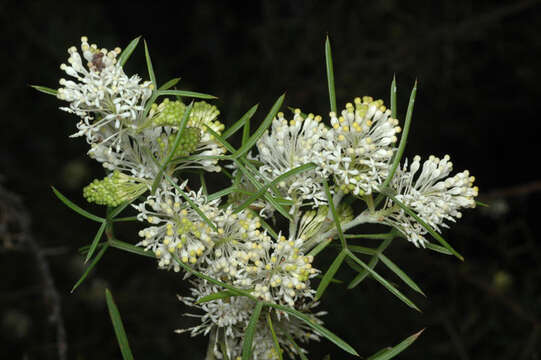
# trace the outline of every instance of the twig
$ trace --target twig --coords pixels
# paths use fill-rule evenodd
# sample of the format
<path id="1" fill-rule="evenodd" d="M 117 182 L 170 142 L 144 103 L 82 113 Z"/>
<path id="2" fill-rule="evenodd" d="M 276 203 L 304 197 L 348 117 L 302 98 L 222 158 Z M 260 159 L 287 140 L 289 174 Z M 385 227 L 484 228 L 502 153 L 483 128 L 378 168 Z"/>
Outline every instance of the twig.
<path id="1" fill-rule="evenodd" d="M 31 234 L 31 220 L 30 216 L 23 205 L 19 197 L 0 186 L 0 221 L 4 226 L 0 226 L 0 236 L 8 238 L 13 238 L 18 240 L 16 245 L 26 247 L 34 256 L 43 284 L 43 296 L 45 304 L 50 308 L 49 321 L 56 325 L 56 341 L 59 360 L 67 360 L 67 339 L 61 309 L 61 299 L 56 289 L 49 265 L 43 250 Z M 19 231 L 17 234 L 7 234 L 7 222 L 18 227 Z"/>

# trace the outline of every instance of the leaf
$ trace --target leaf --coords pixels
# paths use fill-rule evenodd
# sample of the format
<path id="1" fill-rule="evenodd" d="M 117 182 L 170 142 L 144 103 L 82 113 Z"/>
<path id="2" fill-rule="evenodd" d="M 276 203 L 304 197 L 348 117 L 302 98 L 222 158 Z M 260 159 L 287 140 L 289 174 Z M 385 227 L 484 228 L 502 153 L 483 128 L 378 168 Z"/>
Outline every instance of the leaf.
<path id="1" fill-rule="evenodd" d="M 274 104 L 262 123 L 250 138 L 233 154 L 233 158 L 237 159 L 250 150 L 264 133 L 271 124 L 273 119 L 276 115 L 281 107 L 285 97 L 285 94 L 282 94 L 277 100 Z"/>
<path id="2" fill-rule="evenodd" d="M 308 255 L 314 257 L 327 247 L 332 241 L 334 239 L 330 238 L 325 240 L 320 243 L 310 251 Z"/>
<path id="3" fill-rule="evenodd" d="M 280 347 L 279 342 L 274 329 L 271 317 L 271 313 L 269 311 L 267 314 L 267 323 L 271 332 L 272 337 L 273 339 L 274 347 L 279 358 L 279 360 L 283 360 L 282 351 Z"/>
<path id="4" fill-rule="evenodd" d="M 393 75 L 393 79 L 391 84 L 390 95 L 391 116 L 394 119 L 398 118 L 397 117 L 397 92 L 396 77 L 397 76 Z"/>
<path id="5" fill-rule="evenodd" d="M 394 175 L 399 165 L 405 149 L 409 132 L 417 89 L 417 80 L 411 92 L 404 125 L 402 132 L 398 149 L 394 156 L 392 164 L 388 175 L 381 187 L 381 189 L 385 189 L 391 182 Z M 379 205 L 379 204 L 383 199 L 382 193 L 375 199 L 375 206 Z"/>
<path id="6" fill-rule="evenodd" d="M 86 264 L 93 254 L 102 236 L 107 225 L 107 222 L 103 222 L 99 228 L 91 244 L 85 260 Z"/>
<path id="7" fill-rule="evenodd" d="M 137 46 L 141 36 L 136 37 L 138 38 L 133 39 L 123 51 L 120 55 L 118 59 L 118 63 L 122 66 L 125 64 Z"/>
<path id="8" fill-rule="evenodd" d="M 157 92 L 160 96 L 164 96 L 168 95 L 173 96 L 177 96 L 194 98 L 207 99 L 217 99 L 217 97 L 212 95 L 197 92 L 182 90 L 158 90 Z"/>
<path id="9" fill-rule="evenodd" d="M 267 192 L 264 196 L 267 201 L 281 214 L 289 220 L 292 221 L 292 218 L 286 210 L 278 203 L 276 199 Z M 254 176 L 252 176 L 240 160 L 235 159 L 234 161 L 237 166 L 243 173 L 246 177 L 256 188 L 256 189 L 260 189 L 262 185 L 260 184 Z M 230 144 L 218 134 L 209 127 L 207 126 L 206 128 L 208 132 L 226 148 L 230 153 L 235 153 L 234 147 Z M 253 168 L 253 166 L 247 161 L 247 167 Z M 241 191 L 238 188 L 237 191 Z"/>
<path id="10" fill-rule="evenodd" d="M 315 169 L 316 165 L 312 163 L 308 163 L 295 168 L 288 171 L 275 178 L 275 179 L 261 187 L 258 192 L 251 196 L 243 203 L 236 208 L 234 212 L 236 213 L 241 211 L 250 205 L 259 198 L 264 195 L 268 188 L 273 186 L 286 179 L 308 170 Z"/>
<path id="11" fill-rule="evenodd" d="M 228 298 L 234 296 L 239 296 L 236 293 L 229 290 L 223 290 L 225 291 L 216 292 L 200 298 L 194 303 L 199 304 L 200 304 L 220 299 Z"/>
<path id="12" fill-rule="evenodd" d="M 223 139 L 226 139 L 233 135 L 237 130 L 244 126 L 245 122 L 249 121 L 253 116 L 257 110 L 259 105 L 257 104 L 251 108 L 236 122 L 225 131 L 222 135 Z"/>
<path id="13" fill-rule="evenodd" d="M 341 242 L 342 248 L 345 249 L 347 248 L 347 244 L 342 230 L 341 227 L 340 220 L 335 208 L 333 198 L 330 192 L 329 187 L 326 181 L 324 179 L 324 183 L 325 191 L 330 209 L 334 220 L 339 238 Z"/>
<path id="14" fill-rule="evenodd" d="M 146 40 L 144 40 L 145 54 L 146 61 L 149 77 L 154 87 L 154 89 L 158 89 L 156 77 L 154 72 L 153 67 L 148 48 Z"/>
<path id="15" fill-rule="evenodd" d="M 393 238 L 389 239 L 386 239 L 375 251 L 368 265 L 373 270 L 379 261 L 378 254 L 382 253 L 390 244 Z M 355 287 L 363 281 L 369 273 L 365 268 L 363 271 L 359 272 L 356 277 L 352 280 L 348 286 L 348 289 L 351 289 Z M 358 250 L 363 247 L 357 247 Z"/>
<path id="16" fill-rule="evenodd" d="M 231 186 L 226 188 L 211 194 L 207 196 L 207 201 L 211 201 L 222 197 L 232 193 L 235 192 L 236 188 L 235 186 Z"/>
<path id="17" fill-rule="evenodd" d="M 409 215 L 411 216 L 420 224 L 442 245 L 459 259 L 464 261 L 464 257 L 460 254 L 445 241 L 442 236 L 435 231 L 431 226 L 424 221 L 416 214 L 410 209 L 396 198 L 387 188 L 385 191 L 385 195 L 392 199 L 392 201 L 405 211 Z"/>
<path id="18" fill-rule="evenodd" d="M 336 97 L 335 90 L 334 78 L 333 63 L 331 51 L 331 47 L 329 37 L 326 37 L 325 48 L 326 69 L 328 84 L 330 107 L 332 112 L 337 113 Z"/>
<path id="19" fill-rule="evenodd" d="M 236 288 L 233 286 L 222 282 L 195 270 L 188 265 L 184 263 L 179 259 L 177 255 L 173 253 L 172 255 L 174 260 L 187 272 L 192 274 L 211 283 L 222 287 L 226 289 L 230 290 L 235 293 L 239 296 L 245 296 L 255 301 L 258 299 L 251 295 L 248 291 Z"/>
<path id="20" fill-rule="evenodd" d="M 68 199 L 63 195 L 55 188 L 51 186 L 52 189 L 54 193 L 63 203 L 74 211 L 87 218 L 94 221 L 99 222 L 105 222 L 105 219 L 101 217 L 92 214 L 78 206 Z"/>
<path id="21" fill-rule="evenodd" d="M 391 238 L 392 238 L 397 235 L 395 235 L 388 233 L 383 233 L 379 234 L 348 234 L 344 235 L 346 239 L 350 238 L 354 238 L 373 239 L 379 239 L 383 240 Z"/>
<path id="22" fill-rule="evenodd" d="M 125 203 L 121 204 L 112 210 L 109 216 L 110 219 L 113 219 L 119 214 L 136 199 L 132 199 L 134 200 L 123 202 Z"/>
<path id="23" fill-rule="evenodd" d="M 107 249 L 109 245 L 108 243 L 104 243 L 101 249 L 98 253 L 97 255 L 94 259 L 86 268 L 83 274 L 80 278 L 72 288 L 70 292 L 73 293 L 86 278 L 90 272 L 100 260 L 104 254 Z"/>
<path id="24" fill-rule="evenodd" d="M 412 308 L 420 312 L 420 309 L 410 300 L 397 289 L 393 286 L 386 280 L 373 270 L 361 260 L 356 257 L 352 252 L 348 250 L 349 256 L 358 264 L 369 272 L 372 277 L 386 288 L 390 292 L 401 300 L 407 305 Z"/>
<path id="25" fill-rule="evenodd" d="M 108 242 L 111 246 L 120 250 L 147 257 L 153 258 L 157 258 L 153 252 L 144 250 L 143 248 L 135 246 L 131 244 L 115 239 L 110 239 Z"/>
<path id="26" fill-rule="evenodd" d="M 158 89 L 160 91 L 167 90 L 176 85 L 181 79 L 179 76 L 178 78 L 174 78 L 168 81 L 164 84 Z"/>
<path id="27" fill-rule="evenodd" d="M 393 348 L 389 348 L 383 349 L 368 358 L 367 360 L 388 360 L 393 358 L 399 354 L 413 343 L 421 334 L 424 330 L 424 329 L 407 338 Z"/>
<path id="28" fill-rule="evenodd" d="M 378 256 L 381 261 L 392 271 L 405 283 L 411 288 L 424 296 L 426 296 L 424 293 L 416 283 L 402 270 L 393 262 L 387 257 L 382 253 L 381 252 Z"/>
<path id="29" fill-rule="evenodd" d="M 483 207 L 488 207 L 486 208 L 490 207 L 490 205 L 482 202 L 480 201 L 476 201 L 476 205 Z"/>
<path id="30" fill-rule="evenodd" d="M 317 289 L 314 301 L 318 301 L 319 300 L 328 286 L 341 265 L 344 259 L 347 255 L 347 250 L 343 249 L 338 255 L 330 266 L 326 273 L 324 275 Z"/>
<path id="31" fill-rule="evenodd" d="M 426 243 L 426 248 L 430 249 L 430 250 L 448 255 L 453 255 L 453 253 L 446 248 L 445 247 L 430 243 L 428 243 L 427 245 Z"/>
<path id="32" fill-rule="evenodd" d="M 258 301 L 249 322 L 244 335 L 244 339 L 242 347 L 242 360 L 252 360 L 252 347 L 253 339 L 256 328 L 257 323 L 264 303 L 260 301 Z"/>
<path id="33" fill-rule="evenodd" d="M 321 325 L 311 320 L 309 316 L 294 309 L 285 306 L 272 303 L 266 303 L 266 305 L 285 312 L 292 315 L 300 320 L 304 322 L 320 335 L 326 338 L 348 353 L 357 356 L 359 356 L 357 352 L 351 346 L 341 339 L 336 335 Z"/>
<path id="34" fill-rule="evenodd" d="M 123 360 L 133 360 L 133 357 L 120 315 L 120 314 L 109 289 L 106 289 L 105 292 L 106 297 L 106 301 L 109 313 L 119 345 L 122 354 Z"/>
<path id="35" fill-rule="evenodd" d="M 49 88 L 47 87 L 35 85 L 29 85 L 33 88 L 43 93 L 50 95 L 57 96 L 58 90 Z"/>

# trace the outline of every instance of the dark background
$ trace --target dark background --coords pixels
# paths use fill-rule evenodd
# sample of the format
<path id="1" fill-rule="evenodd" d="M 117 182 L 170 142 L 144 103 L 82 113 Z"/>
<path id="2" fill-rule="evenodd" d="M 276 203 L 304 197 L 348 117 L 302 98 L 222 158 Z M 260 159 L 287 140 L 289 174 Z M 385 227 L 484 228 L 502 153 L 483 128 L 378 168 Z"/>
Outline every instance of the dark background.
<path id="1" fill-rule="evenodd" d="M 230 125 L 255 103 L 261 103 L 255 120 L 260 122 L 276 98 L 287 90 L 286 105 L 325 115 L 329 110 L 324 61 L 324 40 L 327 33 L 332 41 L 339 109 L 356 96 L 369 95 L 388 101 L 389 87 L 394 72 L 398 80 L 399 119 L 403 119 L 409 92 L 416 77 L 420 83 L 406 156 L 450 153 L 457 171 L 468 169 L 476 176 L 482 199 L 492 207 L 467 212 L 459 224 L 444 232 L 446 239 L 465 256 L 466 262 L 412 247 L 406 242 L 395 242 L 387 254 L 422 286 L 428 298 L 412 293 L 381 265 L 375 269 L 394 282 L 424 310 L 421 314 L 409 309 L 370 278 L 350 292 L 334 284 L 319 308 L 329 310 L 325 325 L 367 356 L 426 327 L 424 334 L 399 359 L 539 359 L 541 346 L 541 251 L 535 228 L 539 212 L 539 100 L 541 93 L 537 68 L 541 51 L 540 25 L 541 5 L 536 1 L 457 0 L 453 1 L 328 1 L 270 1 L 245 3 L 200 1 L 161 3 L 4 1 L 0 6 L 2 53 L 0 92 L 0 169 L 2 191 L 0 217 L 0 357 L 8 359 L 57 359 L 58 318 L 53 311 L 59 309 L 66 334 L 69 359 L 107 359 L 120 357 L 104 301 L 104 287 L 111 288 L 120 309 L 136 359 L 203 359 L 207 339 L 173 334 L 173 330 L 190 324 L 181 314 L 190 310 L 176 300 L 175 293 L 187 294 L 186 283 L 178 275 L 157 270 L 153 261 L 109 249 L 97 268 L 74 294 L 68 293 L 85 268 L 77 249 L 91 241 L 98 226 L 70 211 L 53 196 L 49 185 L 54 185 L 74 201 L 101 215 L 104 210 L 84 204 L 81 188 L 104 173 L 100 166 L 87 158 L 85 140 L 68 138 L 75 130 L 76 119 L 57 109 L 61 102 L 28 87 L 32 83 L 57 88 L 59 65 L 67 59 L 66 49 L 85 35 L 102 47 L 126 46 L 138 34 L 147 39 L 159 83 L 181 75 L 180 88 L 216 94 L 222 122 Z M 330 353 L 333 360 L 349 358 L 327 341 L 309 344 L 311 360 Z M 127 72 L 147 75 L 141 46 L 126 65 Z M 136 243 L 135 229 L 126 226 L 116 231 L 124 240 Z M 44 280 L 44 262 L 48 264 L 56 295 Z M 347 280 L 355 275 L 345 267 L 336 277 Z M 6 195 L 7 190 L 18 195 L 18 200 Z M 331 255 L 318 266 L 324 270 Z"/>

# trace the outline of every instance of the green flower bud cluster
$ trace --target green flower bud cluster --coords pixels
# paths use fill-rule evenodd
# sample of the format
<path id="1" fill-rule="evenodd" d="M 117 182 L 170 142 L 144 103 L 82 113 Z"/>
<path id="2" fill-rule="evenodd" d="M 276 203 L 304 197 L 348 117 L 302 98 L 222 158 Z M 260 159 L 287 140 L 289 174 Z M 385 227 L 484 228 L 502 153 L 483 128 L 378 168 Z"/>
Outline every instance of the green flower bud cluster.
<path id="1" fill-rule="evenodd" d="M 188 156 L 196 150 L 199 143 L 201 139 L 201 131 L 197 128 L 190 127 L 186 127 L 183 132 L 178 145 L 174 154 L 173 158 L 179 157 L 183 157 Z M 177 135 L 177 133 L 173 133 L 171 134 L 157 139 L 158 144 L 162 153 L 164 154 L 168 153 L 173 146 Z"/>
<path id="2" fill-rule="evenodd" d="M 159 105 L 155 104 L 152 105 L 152 111 L 159 111 L 159 115 L 153 118 L 152 122 L 153 126 L 177 126 L 179 125 L 185 110 L 186 106 L 180 101 L 171 101 L 166 98 Z"/>
<path id="3" fill-rule="evenodd" d="M 116 207 L 124 202 L 132 200 L 143 194 L 147 189 L 147 185 L 139 182 L 134 178 L 116 171 L 109 176 L 101 180 L 96 179 L 83 189 L 83 195 L 88 202 L 93 202 L 100 205 L 106 205 Z"/>
<path id="4" fill-rule="evenodd" d="M 188 126 L 197 127 L 204 131 L 206 130 L 206 126 L 210 127 L 216 132 L 220 134 L 224 129 L 224 125 L 220 122 L 215 120 L 220 113 L 220 111 L 213 105 L 211 105 L 203 101 L 194 103 L 190 116 L 188 123 Z"/>

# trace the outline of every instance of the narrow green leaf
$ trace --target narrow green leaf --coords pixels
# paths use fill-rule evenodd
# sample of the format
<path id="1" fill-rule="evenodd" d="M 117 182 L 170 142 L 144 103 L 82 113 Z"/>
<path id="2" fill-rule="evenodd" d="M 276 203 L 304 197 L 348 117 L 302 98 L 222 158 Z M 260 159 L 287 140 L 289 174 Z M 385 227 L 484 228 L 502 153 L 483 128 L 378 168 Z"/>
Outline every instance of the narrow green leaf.
<path id="1" fill-rule="evenodd" d="M 154 87 L 154 89 L 158 89 L 156 77 L 154 72 L 153 67 L 148 48 L 146 40 L 144 40 L 145 54 L 146 61 L 149 77 Z"/>
<path id="2" fill-rule="evenodd" d="M 133 360 L 133 357 L 120 315 L 120 314 L 109 289 L 106 289 L 105 292 L 106 297 L 106 301 L 109 313 L 114 329 L 117 340 L 124 360 Z"/>
<path id="3" fill-rule="evenodd" d="M 337 113 L 337 109 L 335 89 L 334 78 L 333 62 L 332 58 L 330 41 L 328 36 L 326 37 L 325 48 L 326 69 L 328 84 L 330 107 L 332 112 Z"/>
<path id="4" fill-rule="evenodd" d="M 127 222 L 138 221 L 138 220 L 137 216 L 131 216 L 133 217 L 129 217 L 115 218 L 111 220 L 114 222 Z"/>
<path id="5" fill-rule="evenodd" d="M 441 253 L 447 255 L 453 255 L 453 253 L 446 248 L 442 246 L 430 243 L 428 243 L 427 245 L 426 243 L 426 248 L 427 248 L 433 251 Z"/>
<path id="6" fill-rule="evenodd" d="M 68 199 L 63 195 L 55 188 L 51 186 L 52 189 L 54 193 L 63 203 L 74 211 L 85 217 L 89 219 L 100 223 L 105 221 L 105 219 L 101 217 L 92 214 L 78 206 Z"/>
<path id="7" fill-rule="evenodd" d="M 339 217 L 337 212 L 335 208 L 333 198 L 330 192 L 329 187 L 326 181 L 324 181 L 325 192 L 327 197 L 327 200 L 333 216 L 333 219 L 335 223 L 338 235 L 341 242 L 342 248 L 345 249 L 347 248 L 347 243 L 344 237 L 343 231 L 342 231 Z"/>
<path id="8" fill-rule="evenodd" d="M 99 228 L 91 244 L 85 260 L 86 264 L 93 254 L 104 232 L 107 225 L 107 222 L 103 222 Z"/>
<path id="9" fill-rule="evenodd" d="M 310 251 L 308 255 L 311 256 L 315 257 L 317 255 L 323 250 L 331 243 L 333 239 L 331 238 L 325 240 L 320 243 Z"/>
<path id="10" fill-rule="evenodd" d="M 160 91 L 167 90 L 176 85 L 181 79 L 179 76 L 178 78 L 174 78 L 168 81 L 164 84 L 158 89 Z"/>
<path id="11" fill-rule="evenodd" d="M 392 164 L 388 175 L 381 187 L 381 189 L 385 189 L 391 182 L 394 175 L 399 165 L 403 155 L 406 145 L 410 127 L 414 105 L 417 89 L 417 81 L 416 81 L 413 88 L 411 93 L 407 110 L 405 122 L 403 127 L 399 145 L 397 151 L 394 155 Z M 379 194 L 375 201 L 375 206 L 379 205 L 379 204 L 383 199 L 383 195 Z"/>
<path id="12" fill-rule="evenodd" d="M 234 161 L 239 169 L 254 186 L 259 190 L 262 186 L 257 180 L 248 170 L 242 163 L 240 160 L 235 159 Z M 267 193 L 265 193 L 264 198 L 282 215 L 292 222 L 292 218 L 289 214 L 277 201 L 274 197 Z M 230 153 L 235 153 L 234 147 L 230 144 L 218 134 L 209 127 L 207 126 L 206 128 L 208 132 L 226 148 Z M 257 171 L 248 161 L 245 165 L 257 172 Z M 241 191 L 238 188 L 237 191 Z"/>
<path id="13" fill-rule="evenodd" d="M 260 301 L 258 301 L 249 322 L 245 332 L 244 337 L 242 349 L 242 360 L 252 360 L 252 347 L 253 339 L 259 317 L 264 303 Z"/>
<path id="14" fill-rule="evenodd" d="M 258 301 L 256 297 L 252 296 L 249 291 L 240 289 L 226 283 L 224 283 L 209 276 L 197 271 L 188 265 L 184 263 L 179 259 L 177 255 L 173 253 L 172 255 L 174 260 L 187 272 L 207 281 L 211 283 L 222 287 L 231 291 L 239 296 L 245 296 L 255 301 Z"/>
<path id="15" fill-rule="evenodd" d="M 154 194 L 162 179 L 162 175 L 163 175 L 166 168 L 171 161 L 180 143 L 180 140 L 189 118 L 189 116 L 193 107 L 193 102 L 191 102 L 184 112 L 180 123 L 177 132 L 174 143 L 162 165 L 160 166 L 160 170 L 153 183 L 151 193 Z"/>
<path id="16" fill-rule="evenodd" d="M 266 303 L 266 305 L 285 312 L 292 315 L 300 320 L 304 322 L 320 335 L 326 338 L 348 353 L 356 356 L 360 356 L 351 346 L 341 339 L 336 335 L 321 325 L 313 321 L 309 316 L 294 309 L 289 307 L 272 303 Z"/>
<path id="17" fill-rule="evenodd" d="M 237 296 L 237 294 L 236 293 L 229 290 L 226 290 L 218 292 L 199 298 L 195 303 L 196 304 L 200 304 L 216 300 L 221 299 L 229 298 L 233 296 Z"/>
<path id="18" fill-rule="evenodd" d="M 182 90 L 158 90 L 157 93 L 161 96 L 171 95 L 172 96 L 177 96 L 193 98 L 208 99 L 217 99 L 217 97 L 212 95 L 197 92 Z"/>
<path id="19" fill-rule="evenodd" d="M 207 201 L 211 201 L 217 199 L 235 192 L 236 188 L 235 186 L 230 186 L 230 187 L 223 189 L 207 196 Z"/>
<path id="20" fill-rule="evenodd" d="M 343 249 L 335 259 L 327 271 L 324 275 L 317 289 L 314 301 L 318 301 L 321 297 L 328 286 L 341 265 L 344 259 L 347 255 L 347 250 Z"/>
<path id="21" fill-rule="evenodd" d="M 204 196 L 208 196 L 208 191 L 205 178 L 204 176 L 204 172 L 202 171 L 200 172 L 199 173 L 200 180 L 201 186 L 201 188 L 203 192 Z"/>
<path id="22" fill-rule="evenodd" d="M 405 211 L 409 215 L 412 217 L 420 224 L 443 246 L 453 254 L 460 260 L 464 261 L 464 257 L 460 254 L 444 240 L 442 236 L 439 234 L 428 224 L 410 209 L 396 198 L 388 189 L 385 189 L 385 195 L 392 199 L 392 201 Z"/>
<path id="23" fill-rule="evenodd" d="M 35 85 L 29 85 L 33 88 L 43 93 L 50 95 L 57 96 L 58 90 L 49 88 L 47 87 Z"/>
<path id="24" fill-rule="evenodd" d="M 222 135 L 223 139 L 227 139 L 231 136 L 242 127 L 243 127 L 245 123 L 249 121 L 253 116 L 257 110 L 259 105 L 257 104 L 251 108 L 237 121 L 225 131 Z"/>
<path id="25" fill-rule="evenodd" d="M 367 360 L 388 360 L 393 358 L 399 354 L 411 345 L 421 334 L 424 330 L 424 329 L 407 338 L 393 348 L 389 348 L 383 349 L 368 358 Z"/>
<path id="26" fill-rule="evenodd" d="M 259 198 L 264 195 L 267 190 L 274 185 L 278 184 L 279 182 L 284 181 L 288 178 L 309 170 L 313 169 L 317 166 L 312 163 L 308 163 L 292 169 L 277 177 L 273 180 L 260 188 L 257 193 L 250 197 L 243 203 L 233 211 L 236 213 L 241 211 L 250 205 Z"/>
<path id="27" fill-rule="evenodd" d="M 390 244 L 392 240 L 392 238 L 384 240 L 380 245 L 375 252 L 373 256 L 368 264 L 369 268 L 373 270 L 379 261 L 378 254 L 382 253 Z M 362 282 L 370 273 L 365 269 L 364 269 L 358 273 L 354 279 L 352 280 L 348 286 L 348 289 L 352 289 Z M 356 250 L 359 250 L 363 247 L 358 246 Z"/>
<path id="28" fill-rule="evenodd" d="M 135 254 L 143 256 L 152 258 L 156 258 L 155 254 L 153 252 L 144 250 L 143 248 L 135 246 L 131 244 L 115 239 L 110 239 L 108 242 L 111 246 L 117 249 Z"/>
<path id="29" fill-rule="evenodd" d="M 118 59 L 118 63 L 122 66 L 126 63 L 129 58 L 137 46 L 141 36 L 138 36 L 138 37 L 132 40 L 124 50 L 123 50 Z"/>
<path id="30" fill-rule="evenodd" d="M 393 79 L 391 84 L 390 95 L 391 118 L 395 119 L 397 118 L 397 92 L 396 77 L 397 76 L 393 75 Z"/>
<path id="31" fill-rule="evenodd" d="M 386 233 L 382 233 L 380 234 L 347 234 L 343 236 L 347 239 L 352 238 L 375 239 L 379 239 L 383 240 L 391 238 L 396 235 Z"/>
<path id="32" fill-rule="evenodd" d="M 250 132 L 251 124 L 249 120 L 244 123 L 241 144 L 242 145 L 246 144 L 250 136 Z"/>
<path id="33" fill-rule="evenodd" d="M 369 272 L 372 277 L 386 288 L 390 292 L 401 300 L 410 307 L 420 312 L 420 309 L 410 300 L 397 289 L 393 286 L 386 280 L 373 270 L 366 264 L 361 260 L 355 256 L 352 252 L 348 250 L 348 255 L 358 264 Z"/>
<path id="34" fill-rule="evenodd" d="M 405 283 L 411 288 L 424 296 L 426 296 L 424 293 L 416 283 L 402 270 L 393 262 L 387 257 L 382 253 L 379 253 L 378 258 L 392 271 Z"/>
<path id="35" fill-rule="evenodd" d="M 279 358 L 279 360 L 283 360 L 282 351 L 280 347 L 279 342 L 274 329 L 271 317 L 271 313 L 267 311 L 267 323 L 271 332 L 272 337 L 273 339 L 274 347 Z"/>
<path id="36" fill-rule="evenodd" d="M 290 221 L 293 220 L 291 216 L 278 202 L 271 194 L 265 192 L 264 196 L 267 201 L 283 216 Z M 262 186 L 258 181 L 246 168 L 239 160 L 235 160 L 235 163 L 240 170 L 253 185 L 259 190 Z"/>
<path id="37" fill-rule="evenodd" d="M 483 207 L 488 207 L 486 208 L 490 207 L 490 205 L 479 201 L 476 201 L 476 205 Z"/>
<path id="38" fill-rule="evenodd" d="M 257 216 L 261 224 L 261 225 L 274 240 L 276 240 L 278 239 L 278 235 L 274 230 L 259 214 L 254 211 L 252 211 L 253 214 Z"/>
<path id="39" fill-rule="evenodd" d="M 378 251 L 375 249 L 360 246 L 356 245 L 348 245 L 348 249 L 349 249 L 353 252 L 359 253 L 367 255 L 377 255 Z"/>
<path id="40" fill-rule="evenodd" d="M 100 260 L 104 254 L 107 249 L 109 245 L 108 243 L 104 243 L 97 255 L 94 259 L 86 268 L 83 274 L 80 278 L 72 288 L 70 292 L 73 293 L 86 278 L 90 272 Z"/>
<path id="41" fill-rule="evenodd" d="M 112 210 L 110 214 L 110 218 L 113 219 L 119 214 L 134 201 L 136 200 L 134 199 L 131 201 L 127 201 L 118 206 Z"/>
<path id="42" fill-rule="evenodd" d="M 276 115 L 281 107 L 285 97 L 285 94 L 282 94 L 277 100 L 274 104 L 262 123 L 249 139 L 233 154 L 233 158 L 237 159 L 250 150 L 264 133 L 271 124 L 273 119 Z"/>

